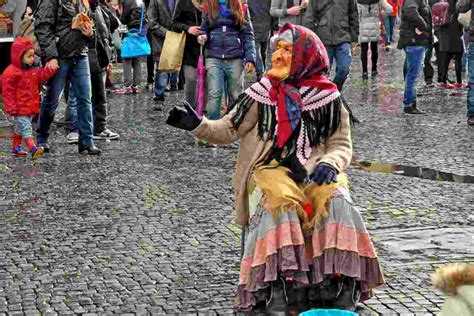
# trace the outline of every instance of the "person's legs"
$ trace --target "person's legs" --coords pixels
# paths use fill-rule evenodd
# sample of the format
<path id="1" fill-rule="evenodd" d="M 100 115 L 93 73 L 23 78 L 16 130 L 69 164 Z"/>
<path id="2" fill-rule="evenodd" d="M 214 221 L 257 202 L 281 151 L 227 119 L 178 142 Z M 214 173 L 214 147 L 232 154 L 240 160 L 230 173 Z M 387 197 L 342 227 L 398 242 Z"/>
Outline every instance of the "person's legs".
<path id="1" fill-rule="evenodd" d="M 147 56 L 147 84 L 148 84 L 152 85 L 154 82 L 154 74 L 155 62 L 153 59 L 153 54 L 151 54 Z M 149 33 L 148 31 L 146 35 L 149 43 L 152 43 L 151 35 L 150 31 Z"/>
<path id="2" fill-rule="evenodd" d="M 368 61 L 368 50 L 369 44 L 367 43 L 361 43 L 361 58 L 362 66 L 363 78 L 366 79 L 367 79 L 368 66 L 367 67 Z"/>
<path id="3" fill-rule="evenodd" d="M 23 140 L 30 152 L 33 158 L 36 159 L 40 157 L 44 153 L 44 148 L 40 146 L 37 147 L 33 138 L 32 123 L 31 125 L 32 116 L 15 116 L 15 135 L 17 135 L 17 140 L 19 139 L 21 145 L 21 140 Z M 18 145 L 12 149 L 12 153 L 19 156 L 23 156 L 27 153 L 20 149 L 22 148 Z"/>
<path id="4" fill-rule="evenodd" d="M 450 58 L 450 54 L 445 52 L 441 52 L 443 53 L 439 53 L 439 59 L 438 66 L 440 69 L 440 73 L 439 82 L 442 83 L 446 84 L 447 82 L 447 73 L 449 68 Z"/>
<path id="5" fill-rule="evenodd" d="M 468 117 L 473 118 L 474 116 L 474 44 L 470 43 L 472 44 L 469 44 L 468 53 L 468 60 L 467 58 L 468 66 L 468 76 L 469 74 L 468 83 L 467 107 L 467 113 Z"/>
<path id="6" fill-rule="evenodd" d="M 122 60 L 123 71 L 124 79 L 124 86 L 125 88 L 129 88 L 131 87 L 133 83 L 132 70 L 132 65 L 133 59 L 127 58 Z"/>
<path id="7" fill-rule="evenodd" d="M 37 130 L 37 143 L 43 145 L 47 143 L 50 132 L 50 127 L 54 119 L 55 112 L 64 88 L 65 80 L 72 65 L 72 61 L 60 59 L 59 64 L 60 68 L 54 77 L 47 82 L 47 90 L 42 100 L 40 109 L 39 122 Z"/>
<path id="8" fill-rule="evenodd" d="M 403 102 L 405 107 L 413 107 L 414 104 L 416 104 L 416 89 L 417 79 L 420 74 L 425 53 L 425 47 L 421 46 L 407 46 L 405 48 L 407 68 L 405 83 L 404 99 Z"/>
<path id="9" fill-rule="evenodd" d="M 378 55 L 378 42 L 375 41 L 370 43 L 371 56 L 372 68 L 372 76 L 373 76 L 377 75 L 377 71 Z"/>
<path id="10" fill-rule="evenodd" d="M 178 82 L 178 72 L 174 72 L 169 74 L 169 82 L 171 87 L 173 87 L 173 86 L 177 88 Z"/>
<path id="11" fill-rule="evenodd" d="M 255 43 L 256 55 L 256 71 L 257 81 L 259 81 L 265 71 L 263 59 L 262 61 L 262 55 L 261 42 L 256 41 Z"/>
<path id="12" fill-rule="evenodd" d="M 196 87 L 197 81 L 196 72 L 196 68 L 193 67 L 189 65 L 184 65 L 183 67 L 183 71 L 185 80 L 185 84 L 184 89 L 185 99 L 193 108 L 195 107 L 196 93 Z"/>
<path id="13" fill-rule="evenodd" d="M 391 16 L 389 15 L 385 15 L 384 18 L 384 24 L 386 32 L 385 39 L 385 45 L 391 45 L 392 41 L 392 37 L 391 20 Z"/>
<path id="14" fill-rule="evenodd" d="M 167 85 L 169 76 L 168 73 L 161 72 L 157 70 L 155 75 L 154 86 L 154 94 L 155 98 L 164 100 L 164 95 L 165 89 Z"/>
<path id="15" fill-rule="evenodd" d="M 71 86 L 71 90 L 73 90 L 77 101 L 77 118 L 79 137 L 79 146 L 86 147 L 94 145 L 93 138 L 93 121 L 91 97 L 92 92 L 91 89 L 91 79 L 88 58 L 87 56 L 79 56 L 75 58 L 75 63 L 70 74 Z"/>
<path id="16" fill-rule="evenodd" d="M 207 115 L 208 119 L 213 120 L 218 120 L 220 117 L 220 109 L 223 95 L 225 87 L 225 74 L 226 67 L 225 65 L 226 61 L 215 58 L 206 58 L 207 78 Z"/>
<path id="17" fill-rule="evenodd" d="M 65 82 L 69 87 L 69 96 L 67 104 L 66 109 L 67 125 L 66 124 L 67 134 L 66 139 L 67 143 L 72 144 L 77 143 L 79 139 L 78 133 L 77 120 L 77 101 L 74 90 L 71 85 L 69 80 Z"/>
<path id="18" fill-rule="evenodd" d="M 423 69 L 424 75 L 424 79 L 426 84 L 429 85 L 433 83 L 434 70 L 432 65 L 431 63 L 433 48 L 431 44 L 427 46 L 424 61 L 424 65 Z"/>
<path id="19" fill-rule="evenodd" d="M 352 63 L 351 46 L 349 43 L 345 43 L 338 45 L 335 49 L 336 71 L 335 77 L 333 81 L 338 87 L 339 91 L 342 91 L 343 85 L 349 75 L 351 63 Z"/>
<path id="20" fill-rule="evenodd" d="M 462 53 L 455 53 L 454 52 L 453 57 L 455 64 L 456 82 L 459 85 L 463 84 L 462 83 Z"/>
<path id="21" fill-rule="evenodd" d="M 242 80 L 243 64 L 242 60 L 238 59 L 231 60 L 226 60 L 225 74 L 226 78 L 226 89 L 229 101 L 228 106 L 229 106 L 235 102 L 240 94 L 243 92 L 243 82 Z"/>
<path id="22" fill-rule="evenodd" d="M 107 103 L 105 87 L 105 83 L 106 73 L 105 68 L 103 71 L 96 73 L 91 73 L 92 98 L 91 99 L 93 110 L 94 131 L 94 135 L 97 135 L 101 133 L 106 129 L 107 121 Z"/>
<path id="23" fill-rule="evenodd" d="M 134 58 L 132 59 L 133 73 L 133 78 L 132 87 L 137 88 L 138 88 L 141 82 L 142 72 L 142 66 L 140 58 Z"/>

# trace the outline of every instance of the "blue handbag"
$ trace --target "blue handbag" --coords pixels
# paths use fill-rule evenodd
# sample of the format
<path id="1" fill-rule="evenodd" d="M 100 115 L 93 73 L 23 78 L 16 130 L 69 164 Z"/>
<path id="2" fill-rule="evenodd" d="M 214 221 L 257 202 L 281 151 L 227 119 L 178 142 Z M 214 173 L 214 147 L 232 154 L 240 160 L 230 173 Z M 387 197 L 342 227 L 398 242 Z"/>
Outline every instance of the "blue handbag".
<path id="1" fill-rule="evenodd" d="M 121 55 L 122 58 L 136 58 L 151 55 L 151 48 L 145 34 L 142 29 L 143 27 L 144 13 L 143 6 L 141 6 L 141 12 L 140 29 L 132 29 L 127 33 L 122 42 Z"/>

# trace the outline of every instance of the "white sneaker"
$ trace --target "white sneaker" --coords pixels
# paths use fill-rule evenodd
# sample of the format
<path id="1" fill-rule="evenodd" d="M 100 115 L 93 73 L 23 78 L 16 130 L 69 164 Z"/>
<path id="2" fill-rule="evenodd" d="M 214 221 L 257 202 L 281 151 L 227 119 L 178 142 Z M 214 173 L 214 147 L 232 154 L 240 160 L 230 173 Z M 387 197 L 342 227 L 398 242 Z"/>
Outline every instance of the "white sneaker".
<path id="1" fill-rule="evenodd" d="M 72 132 L 67 135 L 67 143 L 70 144 L 78 143 L 79 141 L 79 134 L 76 132 Z"/>
<path id="2" fill-rule="evenodd" d="M 120 137 L 118 133 L 113 132 L 106 128 L 99 134 L 94 135 L 93 137 L 94 139 L 103 140 L 114 140 L 119 138 Z"/>

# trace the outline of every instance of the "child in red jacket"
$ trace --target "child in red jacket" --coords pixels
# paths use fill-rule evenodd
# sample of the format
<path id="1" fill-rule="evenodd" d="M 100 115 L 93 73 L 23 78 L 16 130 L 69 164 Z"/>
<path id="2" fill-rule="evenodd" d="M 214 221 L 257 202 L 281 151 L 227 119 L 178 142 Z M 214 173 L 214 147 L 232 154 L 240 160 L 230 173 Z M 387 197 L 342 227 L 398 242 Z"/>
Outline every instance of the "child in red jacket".
<path id="1" fill-rule="evenodd" d="M 12 152 L 14 156 L 24 156 L 28 153 L 22 149 L 21 144 L 23 139 L 34 160 L 39 158 L 44 151 L 44 147 L 37 147 L 33 138 L 31 121 L 33 116 L 39 113 L 40 100 L 39 85 L 53 76 L 55 72 L 48 67 L 42 68 L 34 68 L 34 46 L 27 39 L 19 37 L 13 42 L 11 50 L 11 63 L 7 68 L 2 75 L 2 95 L 4 102 L 4 109 L 6 114 L 14 117 L 16 122 L 15 129 L 12 138 Z"/>

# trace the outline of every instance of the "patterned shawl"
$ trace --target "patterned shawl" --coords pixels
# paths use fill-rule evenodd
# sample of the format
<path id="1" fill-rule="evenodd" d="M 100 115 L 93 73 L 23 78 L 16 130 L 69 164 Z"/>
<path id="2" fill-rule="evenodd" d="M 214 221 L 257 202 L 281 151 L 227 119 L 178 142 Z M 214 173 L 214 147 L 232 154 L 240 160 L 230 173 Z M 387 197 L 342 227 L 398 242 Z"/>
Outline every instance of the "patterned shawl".
<path id="1" fill-rule="evenodd" d="M 325 47 L 317 36 L 307 28 L 286 23 L 278 33 L 282 34 L 290 29 L 293 34 L 293 54 L 289 78 L 282 81 L 267 77 L 263 77 L 261 81 L 254 84 L 246 90 L 229 110 L 234 111 L 233 120 L 235 128 L 240 125 L 246 113 L 256 100 L 259 107 L 259 137 L 263 138 L 265 133 L 270 133 L 273 137 L 273 152 L 272 157 L 285 164 L 294 171 L 299 172 L 309 159 L 312 148 L 322 143 L 337 130 L 340 124 L 340 111 L 343 104 L 336 86 L 325 76 L 329 69 L 329 60 Z"/>

